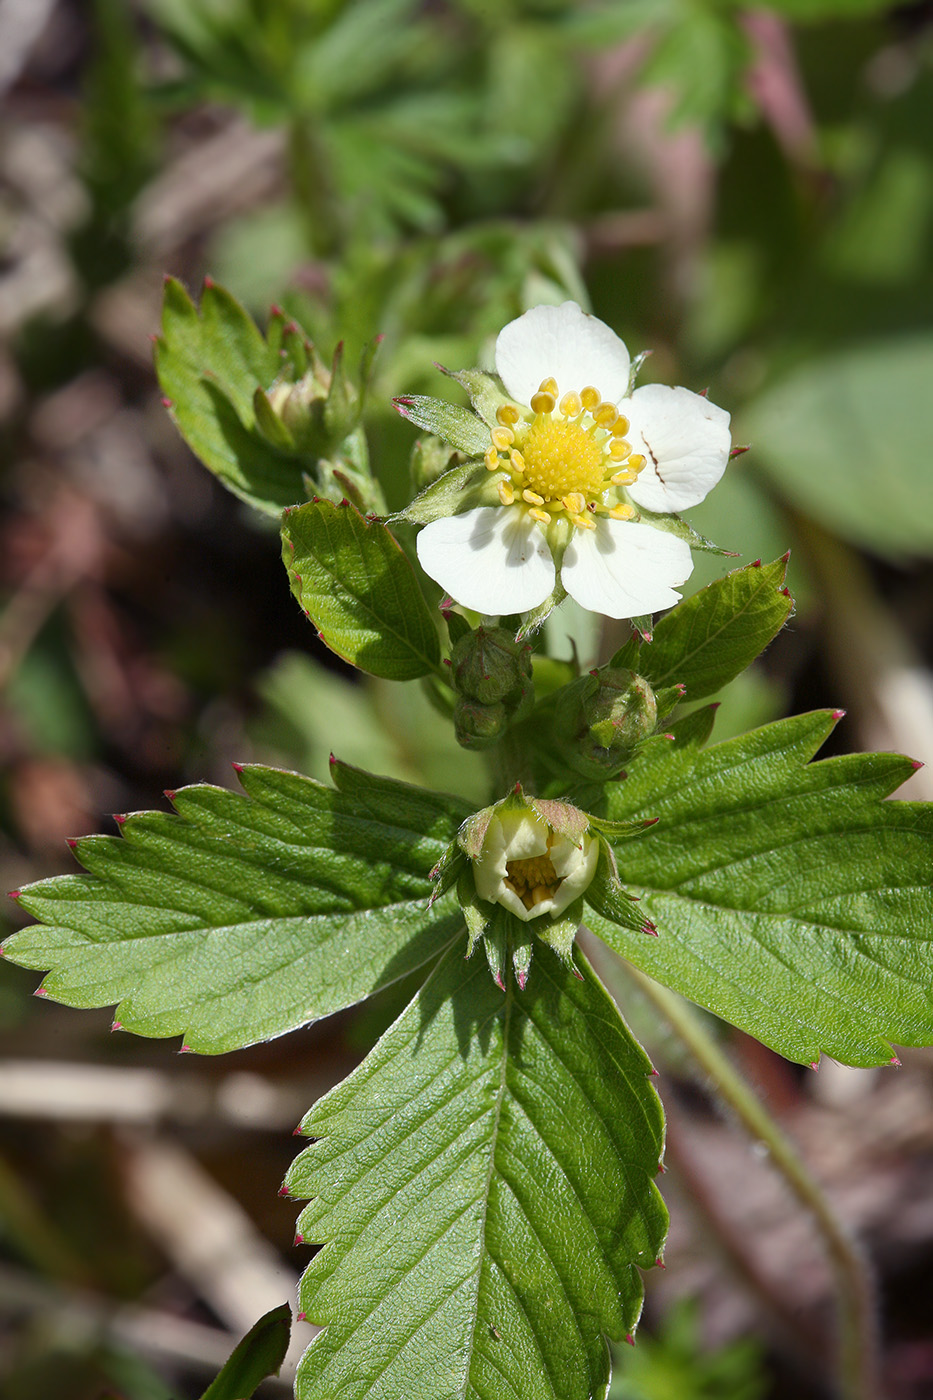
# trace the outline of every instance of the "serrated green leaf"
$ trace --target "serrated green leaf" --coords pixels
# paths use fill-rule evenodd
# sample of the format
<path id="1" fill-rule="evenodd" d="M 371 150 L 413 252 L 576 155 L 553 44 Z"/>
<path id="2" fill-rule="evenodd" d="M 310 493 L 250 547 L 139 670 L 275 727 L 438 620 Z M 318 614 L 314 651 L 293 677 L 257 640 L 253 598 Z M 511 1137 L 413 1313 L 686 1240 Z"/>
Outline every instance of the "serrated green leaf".
<path id="1" fill-rule="evenodd" d="M 676 606 L 656 626 L 651 643 L 630 642 L 614 657 L 612 665 L 627 667 L 646 677 L 655 688 L 684 683 L 688 700 L 701 699 L 715 693 L 744 670 L 782 629 L 793 609 L 793 601 L 783 589 L 787 561 L 785 557 L 769 565 L 751 565 L 729 573 Z"/>
<path id="2" fill-rule="evenodd" d="M 314 463 L 305 455 L 272 444 L 257 425 L 254 398 L 257 389 L 268 389 L 282 368 L 277 351 L 265 341 L 253 321 L 235 299 L 216 284 L 205 284 L 199 311 L 178 280 L 168 278 L 165 286 L 161 335 L 155 345 L 156 371 L 175 423 L 194 453 L 230 490 L 256 508 L 277 516 L 284 507 L 305 498 L 302 474 Z"/>
<path id="3" fill-rule="evenodd" d="M 374 816 L 357 791 L 343 794 L 296 774 L 251 764 L 240 771 L 247 797 L 205 784 L 181 789 L 174 797 L 177 814 L 149 812 L 131 815 L 122 823 L 122 837 L 93 836 L 78 841 L 75 853 L 90 874 L 57 877 L 25 887 L 21 904 L 45 923 L 22 929 L 2 949 L 12 962 L 49 972 L 42 985 L 49 997 L 80 1008 L 120 1003 L 115 1018 L 125 1029 L 153 1036 L 183 1035 L 190 1049 L 216 1054 L 280 1034 L 362 1000 L 432 959 L 463 926 L 452 897 L 427 907 L 432 888 L 429 875 L 469 808 L 457 800 L 380 779 L 381 815 Z M 388 815 L 385 793 L 394 785 L 397 807 Z"/>
<path id="4" fill-rule="evenodd" d="M 929 1044 L 933 1035 L 930 946 L 933 935 L 933 804 L 882 801 L 914 771 L 912 761 L 893 754 L 853 755 L 809 762 L 839 716 L 822 712 L 788 719 L 703 751 L 696 716 L 674 727 L 675 742 L 648 741 L 623 782 L 607 786 L 607 814 L 616 819 L 655 815 L 660 823 L 640 840 L 616 847 L 621 878 L 660 929 L 658 939 L 638 938 L 595 915 L 591 926 L 606 942 L 647 973 L 800 1063 L 813 1063 L 823 1050 L 850 1065 L 879 1065 L 891 1060 L 890 1040 L 903 1045 Z"/>
<path id="5" fill-rule="evenodd" d="M 282 523 L 283 555 L 292 591 L 328 646 L 346 661 L 376 676 L 396 680 L 416 679 L 436 670 L 440 661 L 439 635 L 412 568 L 394 537 L 381 521 L 364 519 L 354 507 L 318 501 L 287 511 Z"/>
<path id="6" fill-rule="evenodd" d="M 470 457 L 482 456 L 491 446 L 489 429 L 473 412 L 454 404 L 428 396 L 410 395 L 395 399 L 395 406 L 403 417 L 428 431 Z"/>
<path id="7" fill-rule="evenodd" d="M 215 1379 L 201 1396 L 201 1400 L 249 1400 L 263 1380 L 272 1375 L 278 1375 L 289 1344 L 291 1328 L 291 1312 L 288 1304 L 284 1303 L 263 1316 L 240 1341 Z"/>
<path id="8" fill-rule="evenodd" d="M 296 1400 L 357 1400 L 377 1394 L 415 1400 L 587 1400 L 605 1395 L 609 1372 L 605 1336 L 620 1339 L 635 1329 L 643 1290 L 637 1268 L 654 1264 L 666 1229 L 666 1213 L 653 1181 L 662 1147 L 662 1114 L 649 1080 L 650 1064 L 584 962 L 579 981 L 546 948 L 538 947 L 526 989 L 497 990 L 481 957 L 465 962 L 457 946 L 358 1070 L 311 1111 L 301 1129 L 319 1139 L 297 1159 L 286 1181 L 291 1195 L 314 1197 L 298 1221 L 305 1239 L 326 1242 L 301 1281 L 301 1306 L 310 1319 L 326 1325 L 299 1365 Z"/>

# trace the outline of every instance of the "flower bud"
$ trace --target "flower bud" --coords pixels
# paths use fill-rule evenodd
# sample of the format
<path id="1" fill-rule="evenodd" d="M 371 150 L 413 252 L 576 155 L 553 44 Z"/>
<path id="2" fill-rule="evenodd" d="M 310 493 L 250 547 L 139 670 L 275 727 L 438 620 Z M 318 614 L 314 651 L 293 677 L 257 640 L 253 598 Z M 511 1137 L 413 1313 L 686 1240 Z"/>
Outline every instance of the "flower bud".
<path id="1" fill-rule="evenodd" d="M 462 637 L 453 648 L 451 659 L 452 680 L 458 692 L 488 705 L 503 701 L 511 713 L 530 690 L 532 671 L 530 646 L 515 640 L 511 633 L 502 628 L 481 626 Z"/>
<path id="2" fill-rule="evenodd" d="M 586 814 L 564 802 L 527 798 L 519 791 L 466 821 L 457 836 L 458 846 L 472 860 L 475 889 L 480 899 L 501 905 L 524 922 L 547 915 L 554 921 L 587 889 L 596 872 L 599 856 L 598 840 L 590 831 Z"/>
<path id="3" fill-rule="evenodd" d="M 455 734 L 458 742 L 467 749 L 478 750 L 488 747 L 498 741 L 508 726 L 509 716 L 507 709 L 501 702 L 487 705 L 469 697 L 462 696 L 457 699 L 454 709 Z"/>
<path id="4" fill-rule="evenodd" d="M 652 688 L 644 678 L 622 668 L 605 667 L 573 682 L 561 696 L 556 713 L 556 729 L 566 744 L 566 758 L 576 771 L 585 777 L 602 778 L 616 772 L 639 744 L 653 732 L 657 723 L 657 702 Z"/>

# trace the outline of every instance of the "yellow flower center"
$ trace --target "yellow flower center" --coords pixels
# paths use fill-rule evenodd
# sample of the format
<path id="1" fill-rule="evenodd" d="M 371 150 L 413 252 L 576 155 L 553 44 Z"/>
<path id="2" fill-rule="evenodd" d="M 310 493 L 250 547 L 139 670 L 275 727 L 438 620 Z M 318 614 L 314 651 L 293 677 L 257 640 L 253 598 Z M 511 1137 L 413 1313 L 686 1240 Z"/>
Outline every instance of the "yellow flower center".
<path id="1" fill-rule="evenodd" d="M 531 426 L 520 448 L 525 465 L 523 474 L 528 486 L 547 501 L 558 501 L 570 493 L 579 493 L 588 498 L 594 497 L 604 489 L 605 459 L 602 448 L 576 421 L 556 420 L 549 415 L 541 415 Z"/>
<path id="2" fill-rule="evenodd" d="M 552 377 L 543 380 L 525 415 L 513 404 L 502 405 L 497 413 L 498 426 L 491 432 L 491 445 L 486 454 L 486 467 L 491 471 L 507 473 L 496 482 L 499 499 L 504 506 L 519 505 L 541 524 L 548 525 L 555 515 L 562 515 L 578 528 L 595 529 L 598 512 L 620 520 L 631 519 L 636 511 L 624 498 L 624 487 L 635 482 L 646 461 L 643 455 L 634 453 L 625 437 L 630 422 L 592 386 L 565 393 L 557 403 L 558 385 Z"/>
<path id="3" fill-rule="evenodd" d="M 556 872 L 549 856 L 545 855 L 507 861 L 506 866 L 507 875 L 504 882 L 518 897 L 529 910 L 546 900 L 552 898 L 562 881 Z"/>

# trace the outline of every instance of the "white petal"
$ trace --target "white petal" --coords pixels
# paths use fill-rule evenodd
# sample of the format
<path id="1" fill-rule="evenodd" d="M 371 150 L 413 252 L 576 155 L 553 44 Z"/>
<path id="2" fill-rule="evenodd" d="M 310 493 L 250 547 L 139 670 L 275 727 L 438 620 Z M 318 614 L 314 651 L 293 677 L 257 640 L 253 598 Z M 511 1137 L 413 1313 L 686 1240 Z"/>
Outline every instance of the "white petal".
<path id="1" fill-rule="evenodd" d="M 634 451 L 645 455 L 648 463 L 627 493 L 635 503 L 657 513 L 672 513 L 698 504 L 721 478 L 727 464 L 730 449 L 729 414 L 706 399 L 684 388 L 652 384 L 639 389 L 620 407 L 632 424 L 628 436 Z"/>
<path id="2" fill-rule="evenodd" d="M 688 545 L 676 536 L 648 525 L 614 520 L 601 517 L 595 531 L 576 530 L 564 556 L 561 571 L 561 581 L 571 597 L 588 610 L 619 619 L 648 615 L 675 604 L 681 596 L 672 590 L 691 576 L 693 562 Z"/>
<path id="3" fill-rule="evenodd" d="M 417 554 L 422 567 L 456 601 L 481 613 L 495 615 L 526 612 L 544 601 L 554 586 L 555 568 L 543 529 L 519 507 L 482 507 L 457 515 L 443 518 L 425 526 L 417 537 Z"/>
<path id="4" fill-rule="evenodd" d="M 582 848 L 573 848 L 573 858 L 565 858 L 559 862 L 555 853 L 556 841 L 551 850 L 551 859 L 557 873 L 564 876 L 547 911 L 555 918 L 575 900 L 590 884 L 595 874 L 599 856 L 598 842 L 591 836 L 586 835 Z"/>
<path id="5" fill-rule="evenodd" d="M 497 370 L 512 398 L 527 406 L 545 378 L 555 377 L 560 394 L 593 385 L 605 400 L 617 403 L 628 390 L 630 359 L 626 346 L 604 322 L 583 312 L 576 303 L 568 301 L 557 307 L 545 305 L 535 307 L 502 329 L 497 339 L 495 357 Z"/>

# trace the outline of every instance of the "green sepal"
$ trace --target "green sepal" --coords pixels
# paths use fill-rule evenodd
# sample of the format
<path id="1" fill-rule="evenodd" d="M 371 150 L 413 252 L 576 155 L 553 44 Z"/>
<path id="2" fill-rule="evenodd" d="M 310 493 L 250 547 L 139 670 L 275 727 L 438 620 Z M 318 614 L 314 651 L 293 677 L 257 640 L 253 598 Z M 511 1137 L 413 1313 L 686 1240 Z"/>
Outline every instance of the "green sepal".
<path id="1" fill-rule="evenodd" d="M 600 840 L 599 859 L 594 877 L 585 893 L 586 903 L 599 915 L 611 923 L 638 933 L 654 935 L 657 931 L 655 925 L 639 908 L 639 899 L 624 888 L 619 877 L 617 863 L 611 848 L 605 840 Z"/>
<path id="2" fill-rule="evenodd" d="M 641 506 L 637 506 L 637 519 L 643 523 L 671 534 L 687 543 L 691 549 L 715 554 L 724 557 L 736 557 L 734 552 L 719 547 L 696 531 L 689 523 L 676 514 L 652 512 Z"/>
<path id="3" fill-rule="evenodd" d="M 491 445 L 490 434 L 486 426 L 473 412 L 460 406 L 428 396 L 418 395 L 405 395 L 395 399 L 394 404 L 397 410 L 404 418 L 440 438 L 469 457 L 482 457 Z"/>
<path id="4" fill-rule="evenodd" d="M 529 921 L 527 927 L 531 928 L 533 935 L 550 947 L 567 969 L 577 975 L 574 963 L 574 946 L 584 915 L 584 896 L 580 895 L 556 920 L 544 915 L 536 920 Z"/>
<path id="5" fill-rule="evenodd" d="M 463 370 L 454 372 L 445 369 L 444 373 L 461 385 L 469 394 L 473 407 L 490 430 L 498 426 L 497 412 L 500 407 L 513 406 L 521 413 L 523 408 L 507 395 L 501 380 L 498 376 L 478 369 Z"/>
<path id="6" fill-rule="evenodd" d="M 505 473 L 489 473 L 484 464 L 471 461 L 453 467 L 427 486 L 414 500 L 393 518 L 403 519 L 415 524 L 424 525 L 478 506 L 500 506 L 495 487 L 496 480 L 504 479 Z"/>
<path id="7" fill-rule="evenodd" d="M 543 625 L 552 610 L 562 602 L 568 596 L 558 577 L 552 592 L 541 604 L 522 615 L 522 621 L 516 635 L 517 641 L 522 641 L 533 636 Z"/>
<path id="8" fill-rule="evenodd" d="M 525 923 L 511 915 L 509 927 L 512 971 L 516 981 L 521 989 L 525 987 L 530 973 L 534 950 L 534 931 L 530 923 Z"/>
<path id="9" fill-rule="evenodd" d="M 493 980 L 500 989 L 504 990 L 509 966 L 511 945 L 513 941 L 510 936 L 513 916 L 501 906 L 495 905 L 485 928 L 483 939 L 483 948 Z"/>
<path id="10" fill-rule="evenodd" d="M 447 627 L 449 641 L 452 648 L 473 630 L 467 620 L 453 609 L 448 609 L 442 612 L 442 616 Z"/>
<path id="11" fill-rule="evenodd" d="M 479 898 L 476 894 L 472 871 L 469 865 L 461 867 L 458 879 L 457 897 L 468 933 L 467 957 L 471 956 L 479 940 L 484 938 L 494 912 L 494 907 Z"/>
<path id="12" fill-rule="evenodd" d="M 262 387 L 257 386 L 252 400 L 257 427 L 273 447 L 283 452 L 296 454 L 296 442 L 291 432 L 282 419 L 273 409 L 266 392 Z M 311 480 L 306 472 L 305 479 Z"/>
<path id="13" fill-rule="evenodd" d="M 420 678 L 437 669 L 440 663 L 440 637 L 411 565 L 384 522 L 363 518 L 353 506 L 320 500 L 286 510 L 282 523 L 283 557 L 293 593 L 329 648 L 357 668 L 387 679 L 402 680 Z"/>

